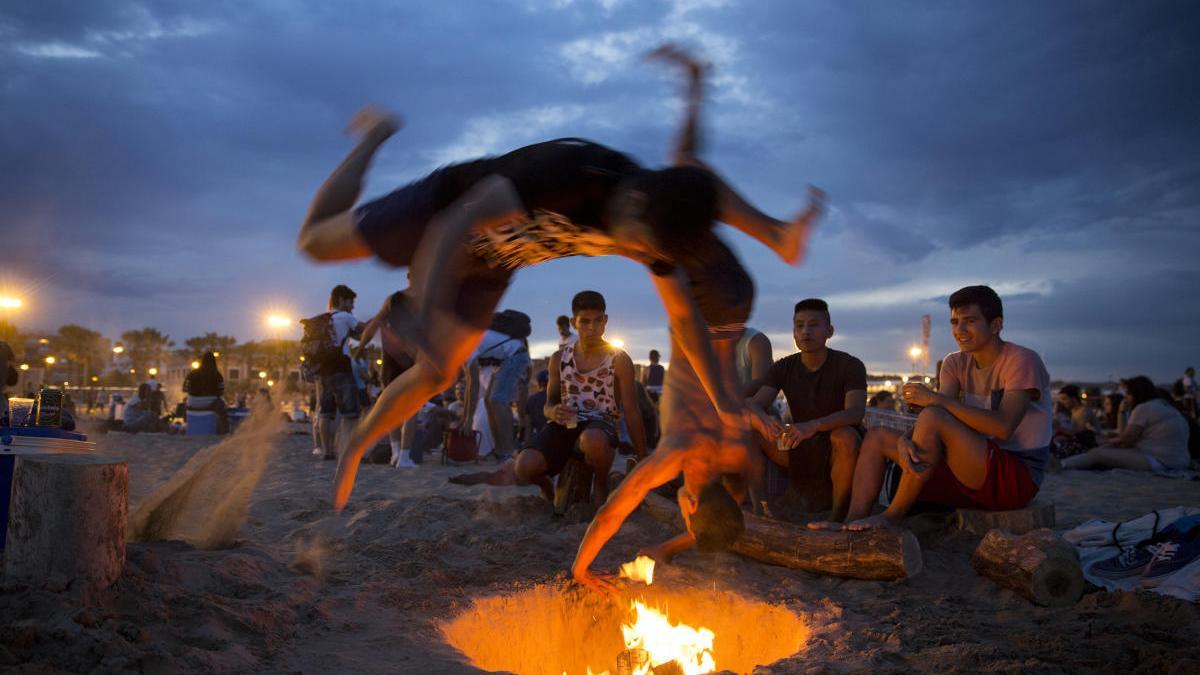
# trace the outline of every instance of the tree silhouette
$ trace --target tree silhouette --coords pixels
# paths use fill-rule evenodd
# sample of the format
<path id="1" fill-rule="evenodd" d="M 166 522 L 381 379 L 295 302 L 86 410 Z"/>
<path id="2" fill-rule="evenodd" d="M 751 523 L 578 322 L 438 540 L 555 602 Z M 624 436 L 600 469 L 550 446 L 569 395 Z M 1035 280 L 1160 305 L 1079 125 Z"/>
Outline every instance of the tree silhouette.
<path id="1" fill-rule="evenodd" d="M 228 354 L 232 356 L 234 348 L 237 343 L 237 339 L 231 336 L 222 335 L 210 331 L 203 335 L 190 338 L 184 342 L 191 358 L 199 358 L 204 352 L 209 351 Z"/>
<path id="2" fill-rule="evenodd" d="M 170 349 L 174 344 L 169 336 L 151 327 L 146 327 L 139 330 L 130 330 L 122 333 L 121 338 L 125 348 L 125 354 L 139 376 L 146 372 L 150 366 L 158 366 L 164 363 Z"/>
<path id="3" fill-rule="evenodd" d="M 105 360 L 108 347 L 107 341 L 100 333 L 75 324 L 68 324 L 60 327 L 51 341 L 52 350 L 65 358 L 70 367 L 70 379 L 81 384 L 87 384 L 91 376 Z"/>

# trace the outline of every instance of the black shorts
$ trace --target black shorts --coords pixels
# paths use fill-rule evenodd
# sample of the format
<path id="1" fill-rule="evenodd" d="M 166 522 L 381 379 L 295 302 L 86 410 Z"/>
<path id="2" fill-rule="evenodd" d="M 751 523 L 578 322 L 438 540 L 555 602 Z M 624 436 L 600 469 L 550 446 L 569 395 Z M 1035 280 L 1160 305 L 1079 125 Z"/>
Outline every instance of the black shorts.
<path id="1" fill-rule="evenodd" d="M 526 448 L 536 450 L 543 455 L 547 463 L 546 476 L 556 476 L 561 472 L 572 455 L 581 456 L 575 446 L 583 432 L 588 429 L 599 429 L 607 435 L 610 445 L 615 449 L 619 442 L 616 428 L 611 422 L 596 419 L 580 420 L 576 428 L 571 429 L 550 421 L 534 438 Z"/>
<path id="2" fill-rule="evenodd" d="M 395 267 L 408 267 L 431 220 L 460 196 L 458 184 L 447 172 L 455 167 L 449 167 L 434 172 L 425 178 L 409 184 L 375 200 L 362 204 L 354 209 L 354 218 L 358 230 L 374 254 L 384 262 Z M 455 300 L 455 312 L 466 324 L 483 329 L 489 326 L 495 309 L 506 291 L 512 276 L 512 270 L 490 267 L 483 259 L 467 252 L 465 246 L 461 254 L 461 285 Z"/>

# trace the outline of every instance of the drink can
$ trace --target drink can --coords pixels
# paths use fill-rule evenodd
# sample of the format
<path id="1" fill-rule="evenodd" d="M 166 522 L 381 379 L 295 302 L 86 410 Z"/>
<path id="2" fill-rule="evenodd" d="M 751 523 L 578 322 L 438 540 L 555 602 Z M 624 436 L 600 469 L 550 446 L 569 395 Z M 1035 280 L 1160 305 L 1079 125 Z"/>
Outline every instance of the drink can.
<path id="1" fill-rule="evenodd" d="M 62 427 L 62 419 L 63 391 L 48 389 L 42 389 L 38 395 L 36 403 L 36 411 L 34 415 L 34 426 Z"/>
<path id="2" fill-rule="evenodd" d="M 784 426 L 784 431 L 780 433 L 777 439 L 777 449 L 783 451 L 788 450 L 786 436 L 786 431 L 790 429 L 792 425 L 788 424 Z"/>

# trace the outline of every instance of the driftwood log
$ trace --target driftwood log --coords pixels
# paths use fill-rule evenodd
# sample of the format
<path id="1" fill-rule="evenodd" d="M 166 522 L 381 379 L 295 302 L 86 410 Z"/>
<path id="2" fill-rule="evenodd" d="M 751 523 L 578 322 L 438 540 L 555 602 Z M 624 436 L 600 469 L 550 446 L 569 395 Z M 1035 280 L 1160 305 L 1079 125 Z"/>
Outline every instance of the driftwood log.
<path id="1" fill-rule="evenodd" d="M 128 502 L 128 468 L 126 463 L 105 460 L 82 454 L 18 456 L 14 469 L 5 559 L 5 580 L 89 591 L 105 589 L 122 574 L 125 561 Z"/>
<path id="2" fill-rule="evenodd" d="M 731 548 L 739 554 L 764 562 L 825 575 L 859 579 L 892 580 L 913 577 L 923 569 L 923 560 L 918 541 L 910 531 L 896 528 L 874 529 L 860 532 L 811 530 L 794 524 L 765 518 L 745 513 L 745 531 Z M 643 502 L 643 509 L 657 520 L 683 527 L 677 504 L 652 491 Z"/>
<path id="3" fill-rule="evenodd" d="M 1019 536 L 1002 530 L 992 530 L 983 538 L 972 558 L 972 565 L 978 573 L 991 579 L 1001 586 L 1015 591 L 1038 605 L 1055 607 L 1073 605 L 1082 595 L 1084 582 L 1076 552 L 1052 530 L 1043 528 Z"/>
<path id="4" fill-rule="evenodd" d="M 1055 524 L 1055 509 L 1053 504 L 1048 502 L 1033 502 L 1024 508 L 1010 511 L 991 511 L 971 509 L 958 509 L 955 513 L 955 521 L 958 529 L 975 534 L 983 535 L 994 529 L 1004 530 L 1013 534 L 1022 534 L 1043 528 L 1053 528 Z"/>

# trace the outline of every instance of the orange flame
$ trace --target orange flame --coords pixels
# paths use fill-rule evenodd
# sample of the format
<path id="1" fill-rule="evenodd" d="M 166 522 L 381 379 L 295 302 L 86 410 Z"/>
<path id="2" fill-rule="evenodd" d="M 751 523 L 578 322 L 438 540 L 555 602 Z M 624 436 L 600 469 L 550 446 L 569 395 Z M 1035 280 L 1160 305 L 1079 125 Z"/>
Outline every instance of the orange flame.
<path id="1" fill-rule="evenodd" d="M 717 670 L 713 653 L 714 631 L 704 627 L 695 628 L 685 624 L 672 624 L 666 615 L 636 600 L 631 603 L 634 614 L 634 624 L 621 626 L 627 649 L 641 648 L 649 654 L 649 664 L 634 675 L 648 675 L 653 668 L 675 660 L 686 675 L 700 675 Z"/>
<path id="2" fill-rule="evenodd" d="M 639 555 L 635 560 L 621 565 L 619 575 L 622 578 L 627 578 L 633 581 L 642 581 L 647 585 L 653 584 L 653 577 L 655 562 L 652 558 L 645 556 Z"/>

